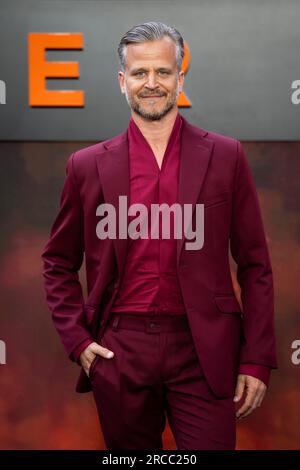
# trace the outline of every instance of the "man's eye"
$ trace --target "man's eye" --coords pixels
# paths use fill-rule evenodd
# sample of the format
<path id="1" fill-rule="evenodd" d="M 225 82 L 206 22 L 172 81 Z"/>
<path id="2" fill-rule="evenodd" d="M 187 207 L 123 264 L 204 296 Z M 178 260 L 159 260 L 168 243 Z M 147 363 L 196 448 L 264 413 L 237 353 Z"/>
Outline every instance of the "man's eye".
<path id="1" fill-rule="evenodd" d="M 146 72 L 137 72 L 136 71 L 135 76 L 140 76 Z"/>
<path id="2" fill-rule="evenodd" d="M 169 73 L 166 71 L 160 71 L 160 74 L 166 75 Z"/>

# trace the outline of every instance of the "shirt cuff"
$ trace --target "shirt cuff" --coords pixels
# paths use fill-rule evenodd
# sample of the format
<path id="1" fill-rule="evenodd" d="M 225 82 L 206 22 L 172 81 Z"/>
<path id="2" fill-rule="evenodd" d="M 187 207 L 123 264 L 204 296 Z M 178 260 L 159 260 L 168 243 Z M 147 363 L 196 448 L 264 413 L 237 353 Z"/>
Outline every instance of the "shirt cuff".
<path id="1" fill-rule="evenodd" d="M 260 380 L 265 383 L 266 386 L 268 386 L 269 382 L 271 369 L 269 367 L 258 364 L 248 363 L 250 364 L 243 363 L 245 364 L 240 364 L 239 369 L 239 374 L 243 374 L 252 376 Z"/>
<path id="2" fill-rule="evenodd" d="M 80 355 L 83 350 L 90 344 L 94 341 L 90 338 L 87 338 L 82 342 L 73 350 L 72 354 L 75 361 L 80 365 L 81 365 L 80 360 Z"/>

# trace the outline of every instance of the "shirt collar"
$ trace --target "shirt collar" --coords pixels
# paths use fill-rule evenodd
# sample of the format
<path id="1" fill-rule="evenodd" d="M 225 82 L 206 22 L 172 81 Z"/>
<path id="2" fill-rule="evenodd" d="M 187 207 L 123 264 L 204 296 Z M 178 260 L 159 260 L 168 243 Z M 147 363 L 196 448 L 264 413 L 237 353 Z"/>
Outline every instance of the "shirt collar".
<path id="1" fill-rule="evenodd" d="M 128 137 L 131 141 L 136 143 L 140 145 L 146 145 L 149 147 L 148 143 L 141 131 L 131 116 L 128 127 Z M 183 121 L 182 117 L 178 111 L 176 117 L 176 118 L 169 138 L 166 151 L 170 147 L 175 143 L 176 138 L 180 138 L 181 134 L 182 127 Z"/>

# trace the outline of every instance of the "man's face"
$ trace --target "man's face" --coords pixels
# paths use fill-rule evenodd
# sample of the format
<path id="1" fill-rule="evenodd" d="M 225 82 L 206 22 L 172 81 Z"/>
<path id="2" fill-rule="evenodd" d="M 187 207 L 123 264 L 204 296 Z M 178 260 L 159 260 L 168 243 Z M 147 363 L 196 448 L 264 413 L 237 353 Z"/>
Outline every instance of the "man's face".
<path id="1" fill-rule="evenodd" d="M 184 72 L 182 71 L 178 74 L 176 59 L 176 46 L 170 37 L 164 37 L 164 39 L 128 45 L 126 52 L 126 63 L 125 74 L 119 70 L 118 77 L 122 93 L 125 93 L 127 101 L 131 109 L 145 119 L 151 121 L 160 120 L 177 105 L 177 100 L 179 93 L 182 89 L 184 78 Z"/>

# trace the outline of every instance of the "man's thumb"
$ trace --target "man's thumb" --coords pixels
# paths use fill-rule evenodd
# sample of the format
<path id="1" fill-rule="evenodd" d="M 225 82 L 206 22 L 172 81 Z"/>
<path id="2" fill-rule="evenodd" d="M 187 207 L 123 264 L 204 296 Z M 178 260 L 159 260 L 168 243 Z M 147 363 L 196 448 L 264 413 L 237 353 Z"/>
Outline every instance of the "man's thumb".
<path id="1" fill-rule="evenodd" d="M 112 351 L 97 343 L 93 343 L 92 353 L 93 352 L 96 354 L 103 355 L 104 353 L 105 357 L 110 358 L 114 356 L 114 354 Z"/>

